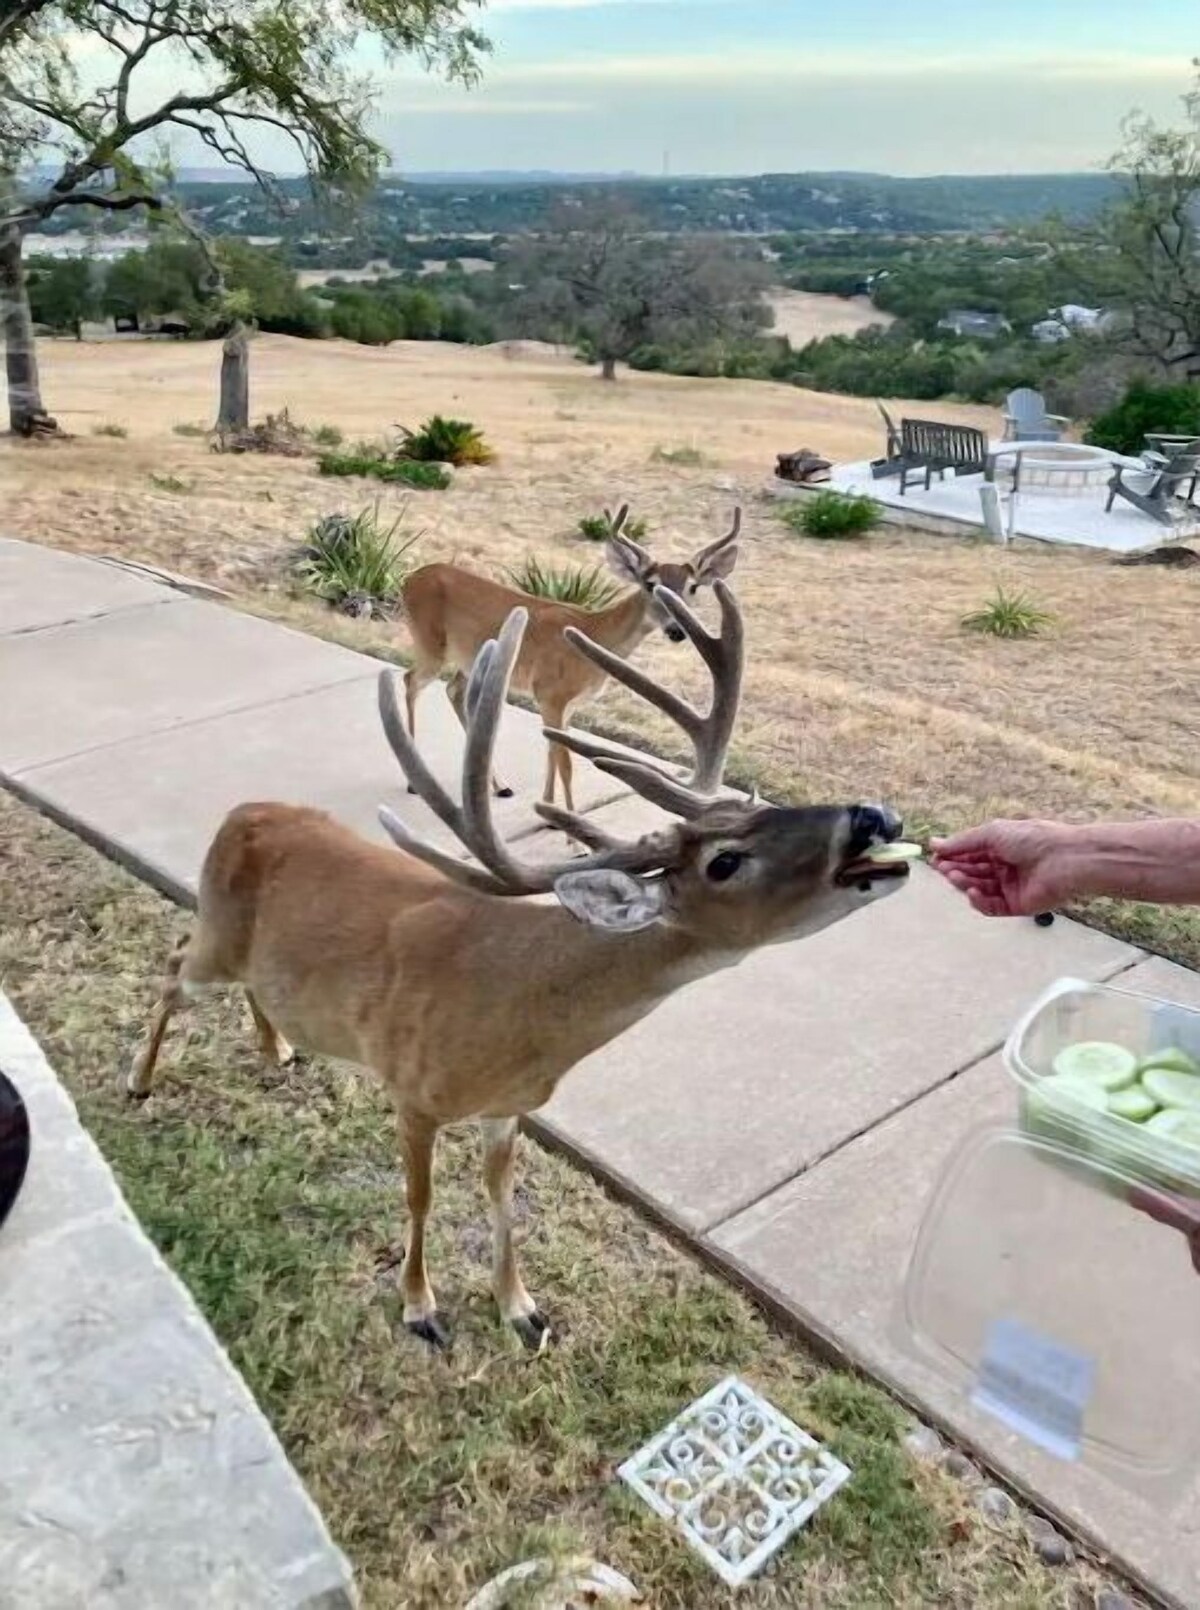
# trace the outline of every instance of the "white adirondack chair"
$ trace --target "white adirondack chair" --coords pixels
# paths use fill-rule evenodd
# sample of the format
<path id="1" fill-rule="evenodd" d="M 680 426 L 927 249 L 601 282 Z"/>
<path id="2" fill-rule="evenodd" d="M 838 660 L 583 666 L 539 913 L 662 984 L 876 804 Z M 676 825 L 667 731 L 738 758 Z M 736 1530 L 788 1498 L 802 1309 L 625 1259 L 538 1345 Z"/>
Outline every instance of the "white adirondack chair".
<path id="1" fill-rule="evenodd" d="M 1068 417 L 1047 414 L 1044 396 L 1031 388 L 1020 388 L 1010 393 L 1006 400 L 1004 441 L 1059 441 L 1070 424 Z"/>

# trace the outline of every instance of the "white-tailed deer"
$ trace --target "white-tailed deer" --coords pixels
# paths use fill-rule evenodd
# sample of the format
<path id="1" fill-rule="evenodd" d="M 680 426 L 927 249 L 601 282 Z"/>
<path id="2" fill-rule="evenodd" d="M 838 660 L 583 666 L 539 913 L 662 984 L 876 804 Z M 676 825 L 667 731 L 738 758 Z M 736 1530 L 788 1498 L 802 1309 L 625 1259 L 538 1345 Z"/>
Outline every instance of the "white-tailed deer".
<path id="1" fill-rule="evenodd" d="M 656 603 L 695 645 L 711 672 L 715 696 L 706 716 L 576 630 L 572 648 L 677 721 L 692 741 L 696 767 L 689 783 L 656 764 L 575 734 L 550 733 L 677 818 L 635 842 L 617 841 L 584 817 L 544 804 L 542 816 L 589 846 L 589 857 L 546 865 L 522 863 L 501 839 L 491 818 L 489 781 L 497 729 L 527 624 L 519 609 L 479 655 L 463 699 L 467 733 L 459 803 L 427 770 L 399 714 L 392 672 L 379 678 L 383 728 L 409 781 L 475 859 L 469 863 L 416 837 L 386 809 L 380 816 L 402 852 L 371 844 L 319 811 L 280 804 L 247 804 L 229 814 L 204 860 L 195 928 L 173 957 L 147 1042 L 128 1079 L 130 1094 L 148 1096 L 167 1023 L 195 986 L 239 982 L 246 990 L 263 1053 L 286 1061 L 289 1039 L 307 1050 L 364 1064 L 381 1077 L 397 1109 L 410 1215 L 402 1277 L 405 1324 L 434 1347 L 447 1344 L 423 1257 L 437 1129 L 470 1118 L 483 1124 L 485 1181 L 493 1223 L 493 1288 L 502 1315 L 531 1348 L 544 1343 L 549 1327 L 522 1282 L 511 1235 L 514 1152 L 519 1117 L 544 1105 L 568 1070 L 691 982 L 734 965 L 758 948 L 817 932 L 895 890 L 908 874 L 904 864 L 876 865 L 868 853 L 899 836 L 901 822 L 880 805 L 786 808 L 730 797 L 714 799 L 737 711 L 743 664 L 742 621 L 733 595 L 718 582 L 721 634 L 711 636 L 677 595 L 660 588 Z M 520 898 L 552 892 L 558 902 Z"/>
<path id="2" fill-rule="evenodd" d="M 414 651 L 414 664 L 404 677 L 409 731 L 414 735 L 417 696 L 447 665 L 453 670 L 446 690 L 460 721 L 464 720 L 463 703 L 467 674 L 484 644 L 496 637 L 514 608 L 524 608 L 530 618 L 512 676 L 512 690 L 532 697 L 546 729 L 565 729 L 578 702 L 597 693 L 607 678 L 605 668 L 572 651 L 563 634 L 571 627 L 625 660 L 657 625 L 674 642 L 683 642 L 684 633 L 656 596 L 662 587 L 689 601 L 699 589 L 730 577 L 737 563 L 742 510 L 736 509 L 730 531 L 683 562 L 660 562 L 622 532 L 630 509 L 625 505 L 609 518 L 610 532 L 605 551 L 610 569 L 634 587 L 606 609 L 594 611 L 531 596 L 456 566 L 438 563 L 420 568 L 406 581 L 402 597 Z M 561 780 L 564 803 L 573 810 L 571 753 L 566 745 L 550 744 L 543 799 L 554 801 L 556 779 Z M 513 791 L 494 780 L 495 793 L 506 798 Z"/>

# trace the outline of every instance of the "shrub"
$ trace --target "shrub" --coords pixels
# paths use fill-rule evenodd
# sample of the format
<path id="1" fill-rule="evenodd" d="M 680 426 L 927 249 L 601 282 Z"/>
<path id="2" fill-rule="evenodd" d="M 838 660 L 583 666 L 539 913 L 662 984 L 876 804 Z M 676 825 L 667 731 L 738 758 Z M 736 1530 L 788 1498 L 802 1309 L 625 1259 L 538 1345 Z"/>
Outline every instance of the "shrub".
<path id="1" fill-rule="evenodd" d="M 1200 436 L 1200 387 L 1193 385 L 1157 386 L 1141 380 L 1130 385 L 1121 402 L 1095 419 L 1084 438 L 1088 443 L 1130 456 L 1137 455 L 1144 449 L 1146 433 Z"/>
<path id="2" fill-rule="evenodd" d="M 1040 608 L 1024 593 L 1007 591 L 1000 583 L 995 592 L 982 609 L 971 612 L 962 617 L 961 623 L 965 630 L 1006 639 L 1021 639 L 1036 636 L 1053 624 L 1054 616 Z"/>
<path id="3" fill-rule="evenodd" d="M 521 566 L 510 569 L 507 573 L 513 585 L 521 591 L 534 596 L 595 611 L 608 607 L 620 594 L 620 587 L 598 566 L 588 569 L 572 566 L 556 567 L 542 564 L 535 556 L 530 556 Z"/>
<path id="4" fill-rule="evenodd" d="M 348 453 L 329 453 L 321 455 L 318 461 L 318 471 L 323 475 L 337 477 L 372 477 L 387 483 L 404 485 L 417 490 L 445 490 L 450 484 L 450 477 L 441 464 L 417 461 L 391 460 L 361 451 Z"/>
<path id="5" fill-rule="evenodd" d="M 380 524 L 378 504 L 353 517 L 342 514 L 326 515 L 313 526 L 296 562 L 295 573 L 302 586 L 328 603 L 354 616 L 387 615 L 395 605 L 404 581 L 413 568 L 408 556 L 422 532 L 401 537 L 407 512 L 404 508 L 390 526 Z"/>
<path id="6" fill-rule="evenodd" d="M 606 510 L 600 514 L 583 516 L 578 523 L 578 532 L 586 541 L 601 542 L 608 540 L 614 533 L 614 519 L 610 511 Z M 643 541 L 647 534 L 648 526 L 644 519 L 627 518 L 621 528 L 622 534 L 637 542 Z"/>
<path id="7" fill-rule="evenodd" d="M 207 428 L 193 422 L 180 422 L 172 427 L 173 433 L 181 437 L 194 438 L 204 437 L 209 434 Z"/>
<path id="8" fill-rule="evenodd" d="M 111 422 L 107 422 L 94 425 L 91 432 L 95 436 L 124 439 L 128 436 L 128 430 L 125 426 Z"/>
<path id="9" fill-rule="evenodd" d="M 311 434 L 313 442 L 320 447 L 335 448 L 341 446 L 344 440 L 344 433 L 340 428 L 334 425 L 325 423 L 319 425 L 312 429 Z"/>
<path id="10" fill-rule="evenodd" d="M 191 490 L 189 483 L 172 474 L 163 474 L 151 473 L 149 479 L 152 486 L 161 491 L 177 494 L 185 494 Z"/>
<path id="11" fill-rule="evenodd" d="M 694 446 L 679 446 L 668 449 L 660 445 L 654 448 L 651 454 L 651 461 L 678 466 L 699 467 L 705 465 L 708 461 L 705 454 Z"/>
<path id="12" fill-rule="evenodd" d="M 481 432 L 470 422 L 434 415 L 415 431 L 399 425 L 402 440 L 396 456 L 418 461 L 449 463 L 456 466 L 489 464 L 495 459 L 494 451 L 485 441 Z"/>
<path id="13" fill-rule="evenodd" d="M 827 490 L 786 505 L 781 514 L 783 520 L 795 533 L 818 539 L 846 540 L 859 538 L 878 526 L 882 519 L 882 508 L 873 498 L 858 494 L 845 494 L 832 490 Z"/>

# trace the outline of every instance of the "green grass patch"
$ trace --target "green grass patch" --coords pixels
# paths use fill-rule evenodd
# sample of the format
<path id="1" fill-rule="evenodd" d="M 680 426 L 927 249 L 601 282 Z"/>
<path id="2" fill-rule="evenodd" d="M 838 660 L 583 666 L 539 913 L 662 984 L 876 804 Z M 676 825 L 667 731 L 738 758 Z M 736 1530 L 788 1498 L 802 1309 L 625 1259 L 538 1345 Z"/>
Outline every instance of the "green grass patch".
<path id="1" fill-rule="evenodd" d="M 122 439 L 127 438 L 129 433 L 126 426 L 113 422 L 103 422 L 91 426 L 91 434 L 95 436 Z"/>
<path id="2" fill-rule="evenodd" d="M 359 452 L 322 454 L 318 460 L 319 474 L 332 477 L 367 477 L 417 490 L 446 490 L 450 484 L 450 476 L 441 464 L 382 458 Z"/>

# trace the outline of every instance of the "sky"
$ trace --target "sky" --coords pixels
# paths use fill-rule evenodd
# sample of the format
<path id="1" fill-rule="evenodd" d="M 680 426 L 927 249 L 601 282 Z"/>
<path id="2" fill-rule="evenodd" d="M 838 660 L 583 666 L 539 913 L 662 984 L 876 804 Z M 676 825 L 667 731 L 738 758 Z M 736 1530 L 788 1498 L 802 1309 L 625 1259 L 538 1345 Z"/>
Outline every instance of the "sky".
<path id="1" fill-rule="evenodd" d="M 865 170 L 898 174 L 1081 171 L 1098 168 L 1118 145 L 1122 117 L 1135 108 L 1177 124 L 1200 34 L 1193 0 L 753 0 L 492 0 L 480 17 L 495 46 L 480 87 L 468 92 L 396 68 L 381 71 L 377 129 L 402 172 L 495 169 L 730 174 L 807 170 Z"/>

